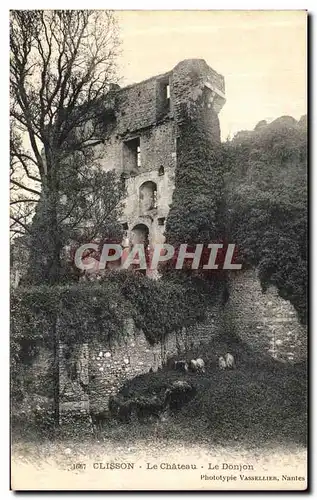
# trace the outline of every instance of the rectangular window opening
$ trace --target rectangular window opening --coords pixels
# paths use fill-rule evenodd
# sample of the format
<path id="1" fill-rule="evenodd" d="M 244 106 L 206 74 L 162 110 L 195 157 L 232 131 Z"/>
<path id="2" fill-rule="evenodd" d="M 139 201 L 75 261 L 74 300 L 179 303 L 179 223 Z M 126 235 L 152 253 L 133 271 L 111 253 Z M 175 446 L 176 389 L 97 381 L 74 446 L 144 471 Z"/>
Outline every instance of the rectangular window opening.
<path id="1" fill-rule="evenodd" d="M 164 94 L 165 100 L 164 107 L 167 113 L 170 109 L 170 87 L 169 83 L 168 83 L 164 85 Z"/>
<path id="2" fill-rule="evenodd" d="M 166 77 L 158 79 L 157 84 L 156 96 L 157 108 L 157 119 L 161 119 L 165 117 L 170 113 L 171 109 L 171 88 L 169 78 L 169 76 L 164 76 Z"/>
<path id="3" fill-rule="evenodd" d="M 124 168 L 125 172 L 130 172 L 137 169 L 139 167 L 141 167 L 141 155 L 140 138 L 139 137 L 126 141 L 124 141 L 123 146 L 123 154 Z"/>

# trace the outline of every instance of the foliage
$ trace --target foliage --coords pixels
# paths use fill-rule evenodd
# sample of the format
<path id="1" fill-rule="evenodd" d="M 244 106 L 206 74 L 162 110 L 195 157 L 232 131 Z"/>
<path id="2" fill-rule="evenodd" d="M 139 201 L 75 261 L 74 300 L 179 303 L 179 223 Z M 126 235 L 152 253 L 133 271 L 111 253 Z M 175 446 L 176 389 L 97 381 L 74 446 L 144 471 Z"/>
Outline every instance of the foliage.
<path id="1" fill-rule="evenodd" d="M 117 284 L 109 281 L 106 286 L 102 286 L 97 282 L 82 282 L 78 284 L 59 286 L 50 286 L 46 285 L 26 288 L 19 287 L 11 295 L 11 335 L 14 342 L 21 341 L 25 338 L 28 342 L 37 341 L 49 347 L 53 347 L 54 341 L 51 335 L 58 321 L 59 337 L 62 342 L 71 343 L 89 342 L 89 340 L 97 338 L 101 342 L 107 342 L 112 339 L 117 339 L 125 332 L 124 323 L 130 312 L 126 301 L 122 301 L 121 293 Z"/>
<path id="2" fill-rule="evenodd" d="M 108 273 L 104 279 L 107 283 L 115 279 L 120 285 L 123 300 L 128 301 L 131 305 L 131 313 L 137 328 L 143 331 L 148 341 L 152 345 L 161 341 L 164 341 L 168 334 L 179 330 L 184 327 L 194 324 L 205 318 L 206 303 L 198 293 L 193 291 L 193 282 L 190 277 L 185 280 L 176 281 L 167 279 L 155 280 L 149 278 L 138 272 L 120 271 L 121 272 Z"/>
<path id="3" fill-rule="evenodd" d="M 64 175 L 70 171 L 69 177 L 65 176 L 60 195 L 62 201 L 58 202 L 58 239 L 60 248 L 61 268 L 59 275 L 59 282 L 65 282 L 78 279 L 80 271 L 73 265 L 69 252 L 81 244 L 90 242 L 107 237 L 121 242 L 123 233 L 122 225 L 117 221 L 122 208 L 123 189 L 114 171 L 103 172 L 92 159 L 91 163 L 81 165 L 77 162 L 76 167 L 69 161 L 64 170 Z M 56 250 L 56 235 L 50 229 L 49 223 L 50 219 L 50 210 L 47 202 L 38 201 L 31 229 L 31 234 L 28 239 L 29 243 L 28 281 L 35 283 L 48 282 L 51 271 L 48 265 L 48 261 L 54 261 L 53 257 L 49 258 L 50 254 Z M 76 175 L 75 168 L 80 171 L 80 175 Z"/>
<path id="4" fill-rule="evenodd" d="M 209 135 L 206 128 L 213 125 L 201 111 L 196 118 L 184 123 L 180 128 L 180 136 L 178 140 L 178 158 L 175 179 L 175 189 L 173 193 L 171 208 L 167 218 L 166 227 L 166 241 L 171 244 L 178 245 L 182 243 L 194 244 L 201 243 L 209 243 L 222 237 L 220 222 L 220 207 L 222 188 L 222 157 L 220 144 L 216 134 Z"/>
<path id="5" fill-rule="evenodd" d="M 224 144 L 224 155 L 226 167 L 226 214 L 227 232 L 231 240 L 238 245 L 241 258 L 245 265 L 257 266 L 264 290 L 269 284 L 276 285 L 281 297 L 290 301 L 295 307 L 302 322 L 307 320 L 307 144 L 306 120 L 302 118 L 299 122 L 290 117 L 281 117 L 268 125 L 262 122 L 251 132 L 245 133 L 241 132 L 231 141 Z"/>
<path id="6" fill-rule="evenodd" d="M 185 305 L 191 309 L 197 307 L 196 299 L 204 307 L 221 292 L 219 285 L 223 286 L 226 282 L 226 273 L 220 270 L 202 270 L 203 265 L 208 262 L 210 251 L 207 244 L 214 243 L 222 243 L 226 246 L 223 228 L 223 164 L 218 115 L 206 105 L 204 92 L 191 106 L 191 113 L 185 114 L 180 129 L 177 150 L 177 164 L 175 178 L 175 189 L 173 194 L 171 207 L 167 218 L 165 235 L 167 243 L 174 245 L 175 249 L 174 259 L 161 266 L 164 282 L 171 281 L 176 282 L 187 290 L 187 295 L 193 303 L 187 300 Z M 179 245 L 186 243 L 188 252 L 198 244 L 203 244 L 202 256 L 198 271 L 189 270 L 186 261 L 182 272 L 172 270 L 179 251 Z M 219 250 L 217 257 L 217 264 L 224 260 Z M 189 267 L 193 261 L 188 261 Z"/>
<path id="7" fill-rule="evenodd" d="M 59 286 L 18 287 L 11 295 L 11 357 L 13 370 L 20 364 L 30 364 L 42 346 L 54 349 L 56 331 L 60 340 L 70 345 L 82 342 L 96 341 L 102 343 L 118 340 L 126 335 L 126 320 L 132 316 L 138 329 L 143 331 L 150 345 L 164 340 L 168 333 L 173 332 L 204 318 L 205 308 L 204 302 L 198 294 L 193 296 L 191 282 L 188 280 L 186 287 L 181 283 L 151 280 L 137 272 L 133 273 L 128 272 L 109 272 L 100 282 L 82 282 L 78 284 Z"/>

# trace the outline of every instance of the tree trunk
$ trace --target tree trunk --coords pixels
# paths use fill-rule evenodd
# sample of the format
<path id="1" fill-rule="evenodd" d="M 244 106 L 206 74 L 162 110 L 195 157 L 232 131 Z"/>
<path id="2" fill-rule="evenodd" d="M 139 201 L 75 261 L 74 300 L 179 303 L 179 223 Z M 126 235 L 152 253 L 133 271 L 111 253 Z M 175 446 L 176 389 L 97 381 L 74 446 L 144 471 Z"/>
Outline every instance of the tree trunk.
<path id="1" fill-rule="evenodd" d="M 47 263 L 48 267 L 48 272 L 47 276 L 49 284 L 53 285 L 59 283 L 61 276 L 61 253 L 62 247 L 60 229 L 58 222 L 59 191 L 58 166 L 58 159 L 53 155 L 47 155 L 46 160 L 47 170 L 47 174 L 45 186 L 43 184 L 44 196 L 44 202 L 47 208 L 47 216 L 48 230 L 47 245 L 48 259 Z"/>
<path id="2" fill-rule="evenodd" d="M 57 174 L 57 169 L 52 160 L 47 162 L 47 173 L 43 179 L 41 197 L 36 209 L 36 212 L 32 222 L 29 264 L 29 279 L 35 285 L 44 283 L 52 285 L 59 283 L 61 278 L 61 252 L 62 248 L 61 231 L 58 220 L 59 192 Z"/>
<path id="3" fill-rule="evenodd" d="M 52 332 L 54 335 L 54 371 L 53 375 L 54 385 L 54 396 L 53 394 L 54 402 L 54 418 L 55 426 L 59 427 L 60 423 L 60 335 L 59 318 L 57 312 L 56 317 L 54 324 L 54 331 Z"/>

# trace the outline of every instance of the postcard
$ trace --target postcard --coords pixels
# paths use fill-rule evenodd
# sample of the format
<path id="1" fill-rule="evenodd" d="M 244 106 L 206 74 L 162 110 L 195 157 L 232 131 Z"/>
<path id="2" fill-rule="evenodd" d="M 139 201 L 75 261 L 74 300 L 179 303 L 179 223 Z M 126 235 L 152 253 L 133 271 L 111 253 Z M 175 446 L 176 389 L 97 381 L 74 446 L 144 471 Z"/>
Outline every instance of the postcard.
<path id="1" fill-rule="evenodd" d="M 308 488 L 307 463 L 307 303 L 307 11 L 287 11 L 11 10 L 10 17 L 10 244 L 11 330 L 10 334 L 11 418 L 11 489 L 15 491 L 37 490 L 162 491 L 267 491 L 303 491 Z"/>

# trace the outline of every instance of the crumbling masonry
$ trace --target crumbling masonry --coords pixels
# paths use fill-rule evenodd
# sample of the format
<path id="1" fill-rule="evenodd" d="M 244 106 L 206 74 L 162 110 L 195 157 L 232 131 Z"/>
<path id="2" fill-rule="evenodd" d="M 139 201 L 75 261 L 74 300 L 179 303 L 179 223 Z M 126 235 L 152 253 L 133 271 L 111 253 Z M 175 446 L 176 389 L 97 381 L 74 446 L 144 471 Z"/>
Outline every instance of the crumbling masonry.
<path id="1" fill-rule="evenodd" d="M 208 66 L 204 60 L 187 60 L 180 62 L 172 71 L 113 92 L 113 97 L 110 103 L 115 111 L 115 124 L 105 139 L 103 155 L 101 150 L 102 166 L 105 170 L 115 169 L 119 173 L 127 191 L 125 210 L 122 223 L 133 243 L 148 240 L 150 244 L 164 242 L 164 228 L 170 205 L 174 188 L 175 171 L 177 163 L 180 128 L 186 116 L 190 115 L 191 109 L 197 99 L 203 95 L 203 103 L 216 118 L 225 101 L 224 88 L 224 78 Z M 214 140 L 220 142 L 220 130 L 218 122 L 215 128 Z"/>

